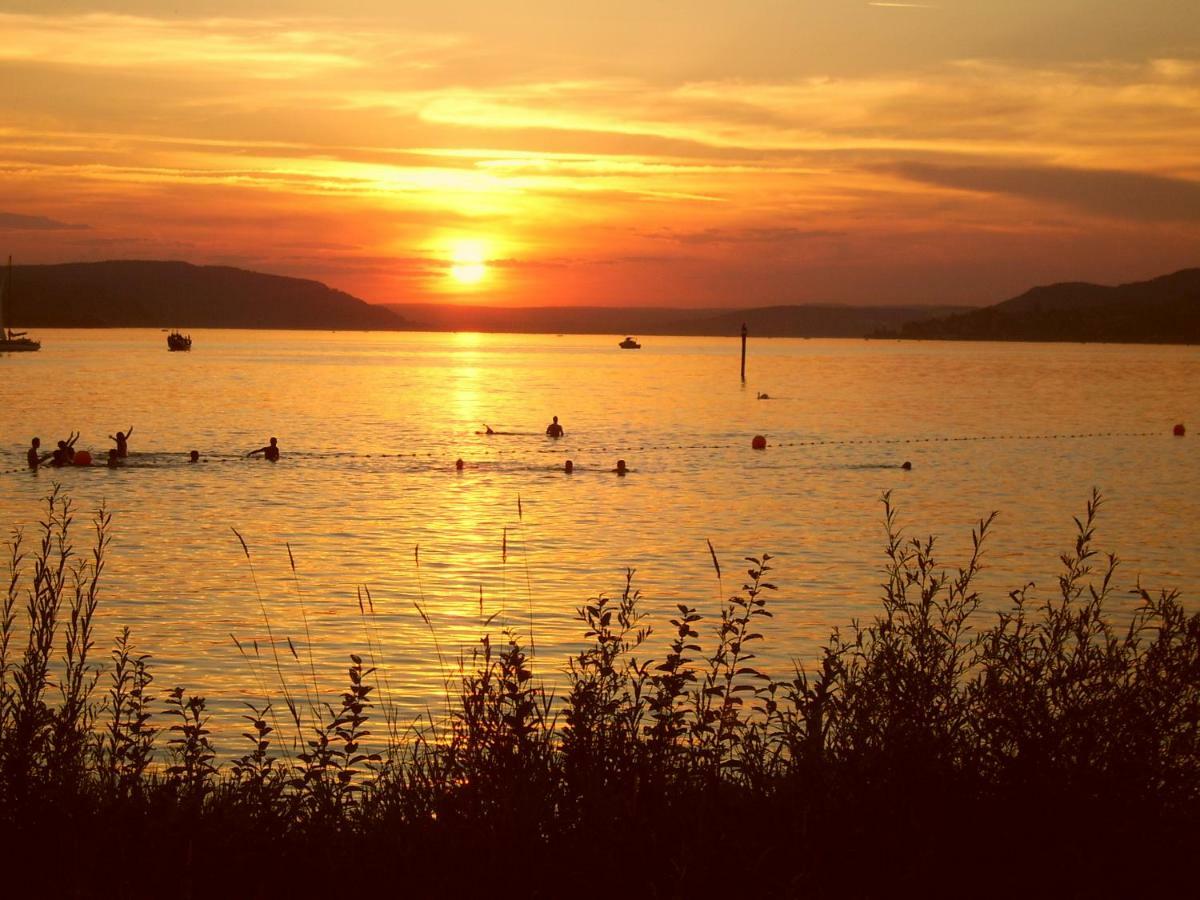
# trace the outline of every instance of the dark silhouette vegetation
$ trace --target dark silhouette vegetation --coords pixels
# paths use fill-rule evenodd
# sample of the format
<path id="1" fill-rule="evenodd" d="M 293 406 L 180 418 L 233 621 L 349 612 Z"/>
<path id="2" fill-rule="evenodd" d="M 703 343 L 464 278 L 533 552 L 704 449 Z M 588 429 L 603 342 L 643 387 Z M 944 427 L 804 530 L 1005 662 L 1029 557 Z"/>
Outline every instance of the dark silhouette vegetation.
<path id="1" fill-rule="evenodd" d="M 632 569 L 621 595 L 593 597 L 577 609 L 584 642 L 569 664 L 566 691 L 554 697 L 538 678 L 533 655 L 516 633 L 484 634 L 456 668 L 444 667 L 448 712 L 407 728 L 389 704 L 393 685 L 375 669 L 374 606 L 368 593 L 360 602 L 368 647 L 350 658 L 340 694 L 284 674 L 309 668 L 290 636 L 242 650 L 273 695 L 247 701 L 240 747 L 217 747 L 209 733 L 204 697 L 155 682 L 152 659 L 124 629 L 109 652 L 98 655 L 94 621 L 112 526 L 107 512 L 96 514 L 90 555 L 75 554 L 71 503 L 55 492 L 37 534 L 13 538 L 0 625 L 0 854 L 9 888 L 36 887 L 42 896 L 330 896 L 383 890 L 385 896 L 924 896 L 1162 896 L 1193 882 L 1200 798 L 1200 615 L 1187 615 L 1176 593 L 1135 589 L 1137 609 L 1119 623 L 1109 611 L 1118 561 L 1093 549 L 1099 498 L 1093 495 L 1050 597 L 1034 600 L 1029 587 L 1013 591 L 1002 612 L 985 612 L 975 586 L 993 519 L 978 523 L 969 560 L 953 570 L 939 564 L 935 540 L 904 538 L 887 495 L 882 602 L 876 617 L 833 632 L 817 662 L 779 677 L 760 671 L 754 652 L 768 636 L 776 589 L 769 555 L 747 559 L 742 584 L 712 615 L 683 602 L 666 626 L 669 648 L 652 655 Z M 416 610 L 437 641 L 436 627 L 418 602 Z"/>
<path id="2" fill-rule="evenodd" d="M 1146 281 L 1113 286 L 1078 283 L 1065 283 L 1033 288 L 1019 297 L 977 310 L 915 322 L 877 332 L 875 336 L 932 339 L 1099 342 L 1183 344 L 1200 343 L 1200 268 L 1192 268 Z"/>

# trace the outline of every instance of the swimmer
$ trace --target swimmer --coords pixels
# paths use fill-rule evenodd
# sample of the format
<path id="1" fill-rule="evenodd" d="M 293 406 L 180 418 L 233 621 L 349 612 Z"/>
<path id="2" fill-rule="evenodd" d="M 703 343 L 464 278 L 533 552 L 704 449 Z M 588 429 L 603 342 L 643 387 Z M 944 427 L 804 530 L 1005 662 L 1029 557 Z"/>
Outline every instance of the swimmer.
<path id="1" fill-rule="evenodd" d="M 769 400 L 770 396 L 765 392 L 761 392 L 757 394 L 757 400 Z"/>
<path id="2" fill-rule="evenodd" d="M 456 470 L 462 471 L 464 467 L 464 461 L 460 458 L 456 460 L 455 465 Z"/>
<path id="3" fill-rule="evenodd" d="M 495 433 L 491 427 L 485 423 L 483 423 L 485 430 L 484 434 L 489 435 L 494 435 Z"/>
<path id="4" fill-rule="evenodd" d="M 107 467 L 112 468 L 116 468 L 122 466 L 118 449 L 112 448 L 108 450 Z"/>
<path id="5" fill-rule="evenodd" d="M 30 469 L 36 471 L 38 467 L 52 457 L 53 453 L 40 453 L 40 438 L 34 436 L 31 441 L 31 445 L 27 453 L 27 462 Z"/>
<path id="6" fill-rule="evenodd" d="M 556 439 L 564 435 L 564 428 L 559 424 L 557 416 L 553 416 L 553 422 L 546 427 L 546 435 Z"/>
<path id="7" fill-rule="evenodd" d="M 200 455 L 198 451 L 193 449 L 189 454 L 189 463 L 196 463 L 200 460 Z"/>
<path id="8" fill-rule="evenodd" d="M 627 474 L 628 470 L 626 466 L 626 461 L 623 459 L 619 459 L 616 464 L 616 468 L 612 470 L 616 474 L 623 476 Z"/>
<path id="9" fill-rule="evenodd" d="M 567 474 L 573 474 L 573 460 L 567 459 L 564 465 L 564 472 Z"/>
<path id="10" fill-rule="evenodd" d="M 109 435 L 110 440 L 113 440 L 117 445 L 116 449 L 119 457 L 125 459 L 128 455 L 128 448 L 127 441 L 133 430 L 131 425 L 126 432 L 120 432 L 119 430 L 115 436 Z"/>
<path id="11" fill-rule="evenodd" d="M 277 437 L 271 437 L 268 445 L 249 452 L 245 455 L 248 457 L 261 453 L 264 455 L 265 460 L 275 462 L 280 458 L 280 452 L 277 443 Z"/>
<path id="12" fill-rule="evenodd" d="M 74 445 L 80 436 L 80 432 L 72 432 L 66 440 L 62 440 L 58 442 L 58 449 L 61 453 L 61 461 L 53 464 L 60 466 L 72 463 L 75 454 Z"/>
<path id="13" fill-rule="evenodd" d="M 905 461 L 900 467 L 904 470 L 908 471 L 912 469 L 912 463 L 909 461 Z"/>

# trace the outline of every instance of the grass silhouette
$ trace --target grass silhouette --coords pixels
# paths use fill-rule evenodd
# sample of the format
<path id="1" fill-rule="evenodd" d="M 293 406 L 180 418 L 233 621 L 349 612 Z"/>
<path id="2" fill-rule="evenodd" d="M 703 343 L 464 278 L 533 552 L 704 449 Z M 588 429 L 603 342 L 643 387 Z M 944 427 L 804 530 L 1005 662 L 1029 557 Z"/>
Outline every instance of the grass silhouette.
<path id="1" fill-rule="evenodd" d="M 149 657 L 124 629 L 106 663 L 94 660 L 93 619 L 112 525 L 106 511 L 96 514 L 90 555 L 75 555 L 71 501 L 54 490 L 30 552 L 20 532 L 9 543 L 7 587 L 0 612 L 0 851 L 8 884 L 73 896 L 126 897 L 220 892 L 255 898 L 363 891 L 605 896 L 627 891 L 654 897 L 998 894 L 1122 895 L 1186 885 L 1200 824 L 1200 615 L 1187 615 L 1176 592 L 1134 589 L 1139 607 L 1123 628 L 1108 613 L 1118 562 L 1093 548 L 1101 497 L 1092 493 L 1052 598 L 1038 601 L 1019 588 L 1001 613 L 985 613 L 975 585 L 995 517 L 980 520 L 965 564 L 947 569 L 936 556 L 936 540 L 904 537 L 888 494 L 883 499 L 887 538 L 880 612 L 831 635 L 814 667 L 778 679 L 756 668 L 754 648 L 769 633 L 772 557 L 748 558 L 742 590 L 727 597 L 711 625 L 694 607 L 678 605 L 665 657 L 649 659 L 633 569 L 620 596 L 591 598 L 577 612 L 587 646 L 569 661 L 567 691 L 555 698 L 539 680 L 531 656 L 514 633 L 485 634 L 446 676 L 448 720 L 404 730 L 380 703 L 373 661 L 383 652 L 369 594 L 360 603 L 368 656 L 352 655 L 338 702 L 321 702 L 316 682 L 291 689 L 272 640 L 272 670 L 291 718 L 276 719 L 271 700 L 246 705 L 244 746 L 222 765 L 208 729 L 204 698 L 177 686 L 158 694 Z M 435 627 L 418 604 L 439 655 Z"/>

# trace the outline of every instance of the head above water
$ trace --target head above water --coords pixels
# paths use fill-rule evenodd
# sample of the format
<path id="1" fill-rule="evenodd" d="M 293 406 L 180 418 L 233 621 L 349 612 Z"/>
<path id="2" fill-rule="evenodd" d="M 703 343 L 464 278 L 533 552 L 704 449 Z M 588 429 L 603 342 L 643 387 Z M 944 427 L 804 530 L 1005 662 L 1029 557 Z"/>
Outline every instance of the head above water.
<path id="1" fill-rule="evenodd" d="M 567 459 L 564 465 L 564 471 L 567 473 L 573 473 L 573 460 Z"/>
<path id="2" fill-rule="evenodd" d="M 189 456 L 191 462 L 198 462 L 200 455 L 198 451 L 194 449 L 190 451 Z"/>
<path id="3" fill-rule="evenodd" d="M 620 474 L 624 474 L 627 471 L 626 462 L 624 459 L 617 459 L 616 467 L 614 471 Z"/>
<path id="4" fill-rule="evenodd" d="M 556 415 L 552 417 L 553 424 L 554 423 L 558 423 L 558 418 Z"/>
<path id="5" fill-rule="evenodd" d="M 273 436 L 272 436 L 269 441 L 270 445 L 273 446 L 277 445 L 277 438 Z"/>
<path id="6" fill-rule="evenodd" d="M 457 470 L 462 470 L 464 467 L 464 461 L 460 458 L 455 461 L 455 466 Z"/>
<path id="7" fill-rule="evenodd" d="M 33 437 L 31 441 L 31 446 L 35 448 L 40 447 L 40 437 Z"/>

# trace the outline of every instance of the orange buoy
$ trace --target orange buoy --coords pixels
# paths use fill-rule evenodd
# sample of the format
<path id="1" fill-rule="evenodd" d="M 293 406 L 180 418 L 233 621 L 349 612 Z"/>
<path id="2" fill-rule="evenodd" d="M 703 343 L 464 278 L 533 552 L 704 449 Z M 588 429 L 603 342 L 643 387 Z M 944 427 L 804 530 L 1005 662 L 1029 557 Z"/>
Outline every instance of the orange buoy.
<path id="1" fill-rule="evenodd" d="M 761 435 L 755 435 L 752 441 L 752 449 L 759 450 L 765 450 L 767 446 L 767 442 L 765 436 Z"/>
<path id="2" fill-rule="evenodd" d="M 90 452 L 86 450 L 80 450 L 75 453 L 73 460 L 73 464 L 77 466 L 90 466 L 92 463 L 92 458 Z"/>
<path id="3" fill-rule="evenodd" d="M 1185 426 L 1181 423 L 1175 425 L 1173 430 L 1173 434 L 1180 437 L 1184 436 L 1186 431 Z"/>

